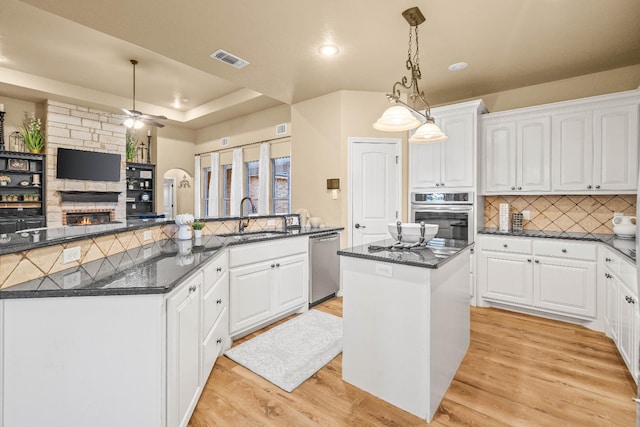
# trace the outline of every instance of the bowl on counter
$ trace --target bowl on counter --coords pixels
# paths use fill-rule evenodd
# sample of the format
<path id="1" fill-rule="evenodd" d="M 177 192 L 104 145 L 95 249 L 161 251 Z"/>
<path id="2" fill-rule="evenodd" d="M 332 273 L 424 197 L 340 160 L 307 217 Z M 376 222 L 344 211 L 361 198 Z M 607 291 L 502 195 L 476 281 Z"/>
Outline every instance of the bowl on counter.
<path id="1" fill-rule="evenodd" d="M 402 242 L 407 243 L 415 243 L 420 242 L 421 234 L 421 225 L 418 223 L 401 223 L 402 233 Z M 438 224 L 425 224 L 424 242 L 428 241 L 434 238 L 438 231 Z M 388 228 L 389 232 L 394 239 L 398 241 L 398 228 L 396 223 L 389 223 Z"/>

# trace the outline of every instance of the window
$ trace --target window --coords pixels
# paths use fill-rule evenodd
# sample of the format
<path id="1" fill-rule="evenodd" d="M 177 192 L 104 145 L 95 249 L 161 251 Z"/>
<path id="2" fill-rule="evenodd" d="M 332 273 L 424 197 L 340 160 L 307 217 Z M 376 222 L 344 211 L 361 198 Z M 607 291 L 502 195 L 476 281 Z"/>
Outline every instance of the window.
<path id="1" fill-rule="evenodd" d="M 231 181 L 232 165 L 222 165 L 223 189 L 223 211 L 222 216 L 230 216 L 231 212 L 230 203 Z"/>
<path id="2" fill-rule="evenodd" d="M 209 189 L 211 177 L 211 169 L 211 167 L 204 168 L 204 179 L 203 192 L 204 212 L 204 216 L 207 217 L 211 216 L 211 213 L 208 212 L 209 205 L 208 200 L 209 202 Z"/>
<path id="3" fill-rule="evenodd" d="M 272 212 L 275 214 L 285 214 L 290 212 L 290 157 L 282 157 L 273 159 L 272 160 L 273 179 L 272 184 Z"/>
<path id="4" fill-rule="evenodd" d="M 250 161 L 245 163 L 245 195 L 249 197 L 253 203 L 255 211 L 250 213 L 257 213 L 258 211 L 260 201 L 259 198 L 259 161 Z"/>

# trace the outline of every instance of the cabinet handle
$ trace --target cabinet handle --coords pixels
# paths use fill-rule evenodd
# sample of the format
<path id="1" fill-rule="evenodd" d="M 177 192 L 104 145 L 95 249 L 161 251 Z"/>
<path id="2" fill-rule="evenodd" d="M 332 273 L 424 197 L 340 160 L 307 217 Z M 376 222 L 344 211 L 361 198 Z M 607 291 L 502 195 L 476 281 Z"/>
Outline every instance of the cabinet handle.
<path id="1" fill-rule="evenodd" d="M 518 190 L 522 190 L 522 186 L 521 188 L 519 185 Z"/>
<path id="2" fill-rule="evenodd" d="M 513 186 L 512 185 L 511 190 L 515 190 L 515 187 Z"/>
<path id="3" fill-rule="evenodd" d="M 440 183 L 441 186 L 445 186 L 445 183 Z"/>
<path id="4" fill-rule="evenodd" d="M 560 252 L 567 253 L 567 249 L 564 248 L 560 250 L 562 251 Z"/>
<path id="5" fill-rule="evenodd" d="M 196 291 L 196 285 L 193 285 L 189 287 L 189 293 L 191 293 Z"/>
<path id="6" fill-rule="evenodd" d="M 605 273 L 605 278 L 609 279 L 613 277 L 608 273 Z"/>
<path id="7" fill-rule="evenodd" d="M 507 244 L 503 244 L 503 247 L 506 248 L 509 246 Z"/>
<path id="8" fill-rule="evenodd" d="M 591 185 L 587 185 L 587 189 L 592 189 L 592 186 Z"/>
<path id="9" fill-rule="evenodd" d="M 531 263 L 533 261 L 531 259 L 527 259 L 527 262 Z"/>
<path id="10" fill-rule="evenodd" d="M 271 268 L 275 268 L 275 264 L 271 264 L 270 268 L 271 266 Z"/>
<path id="11" fill-rule="evenodd" d="M 438 187 L 441 185 L 438 183 L 435 184 L 437 188 Z"/>
<path id="12" fill-rule="evenodd" d="M 605 262 L 611 262 L 612 261 L 611 258 L 607 258 L 609 257 L 605 258 Z"/>
<path id="13" fill-rule="evenodd" d="M 625 300 L 629 303 L 631 304 L 635 304 L 635 302 L 634 298 L 633 298 L 629 296 L 625 296 Z"/>
<path id="14" fill-rule="evenodd" d="M 217 272 L 221 272 L 222 271 L 222 267 L 217 267 L 216 270 Z"/>
<path id="15" fill-rule="evenodd" d="M 221 344 L 222 343 L 222 339 L 220 338 L 219 337 L 216 341 L 217 344 Z"/>
<path id="16" fill-rule="evenodd" d="M 279 265 L 281 264 L 277 263 L 275 265 L 277 268 L 281 266 Z"/>
<path id="17" fill-rule="evenodd" d="M 539 260 L 536 259 L 535 262 L 537 264 L 539 264 Z"/>
<path id="18" fill-rule="evenodd" d="M 600 189 L 600 185 L 596 185 L 595 187 L 596 189 Z"/>
<path id="19" fill-rule="evenodd" d="M 216 299 L 216 304 L 222 304 L 222 299 L 218 299 L 217 301 Z"/>

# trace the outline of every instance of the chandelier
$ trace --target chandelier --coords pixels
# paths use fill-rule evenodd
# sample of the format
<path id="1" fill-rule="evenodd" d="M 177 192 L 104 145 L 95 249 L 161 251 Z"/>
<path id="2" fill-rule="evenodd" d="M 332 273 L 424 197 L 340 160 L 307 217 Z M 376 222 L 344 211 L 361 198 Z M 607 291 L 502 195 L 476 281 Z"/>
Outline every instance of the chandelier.
<path id="1" fill-rule="evenodd" d="M 391 93 L 386 94 L 388 100 L 394 104 L 385 110 L 382 115 L 373 125 L 375 129 L 383 131 L 406 131 L 417 128 L 416 132 L 408 139 L 411 143 L 425 143 L 445 141 L 449 138 L 436 124 L 430 113 L 430 106 L 425 97 L 424 92 L 418 88 L 418 82 L 421 78 L 421 72 L 419 62 L 419 49 L 418 26 L 426 20 L 417 6 L 404 11 L 402 15 L 410 25 L 409 32 L 408 55 L 406 62 L 406 67 L 411 73 L 411 81 L 405 76 L 393 85 Z M 401 87 L 409 91 L 408 97 L 411 101 L 411 106 L 401 100 Z M 423 114 L 416 107 L 416 101 L 421 101 L 426 107 Z M 412 59 L 412 38 L 415 33 L 415 52 Z"/>

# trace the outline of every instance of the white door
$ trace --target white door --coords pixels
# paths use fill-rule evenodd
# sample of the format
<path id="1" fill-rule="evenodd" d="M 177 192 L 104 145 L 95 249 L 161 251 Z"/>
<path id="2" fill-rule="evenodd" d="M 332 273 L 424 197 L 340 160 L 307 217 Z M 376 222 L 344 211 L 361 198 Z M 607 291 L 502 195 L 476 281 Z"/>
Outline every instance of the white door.
<path id="1" fill-rule="evenodd" d="M 449 188 L 473 187 L 473 178 L 475 175 L 475 166 L 473 161 L 474 139 L 474 117 L 478 114 L 474 111 L 473 113 L 467 113 L 449 117 L 443 117 L 440 122 L 441 127 L 448 136 L 448 141 L 440 143 L 442 151 L 441 162 L 442 168 L 440 186 L 445 186 Z"/>
<path id="2" fill-rule="evenodd" d="M 378 139 L 350 138 L 350 205 L 350 222 L 349 220 L 351 246 L 356 246 L 390 238 L 386 224 L 396 222 L 400 217 L 400 157 L 401 139 Z"/>
<path id="3" fill-rule="evenodd" d="M 516 177 L 516 127 L 514 122 L 486 123 L 484 127 L 484 147 L 486 163 L 485 176 L 485 189 L 486 193 L 515 191 Z"/>
<path id="4" fill-rule="evenodd" d="M 580 111 L 565 114 L 555 114 L 552 119 L 552 157 L 554 161 L 552 177 L 554 190 L 592 190 L 593 152 L 592 111 Z"/>
<path id="5" fill-rule="evenodd" d="M 550 169 L 551 159 L 550 155 L 551 147 L 551 120 L 549 116 L 523 120 L 518 120 L 517 125 L 517 190 L 530 191 L 550 191 L 551 187 L 551 174 Z"/>
<path id="6" fill-rule="evenodd" d="M 167 219 L 173 219 L 175 216 L 175 179 L 169 179 L 165 178 L 163 181 L 163 212 Z"/>

